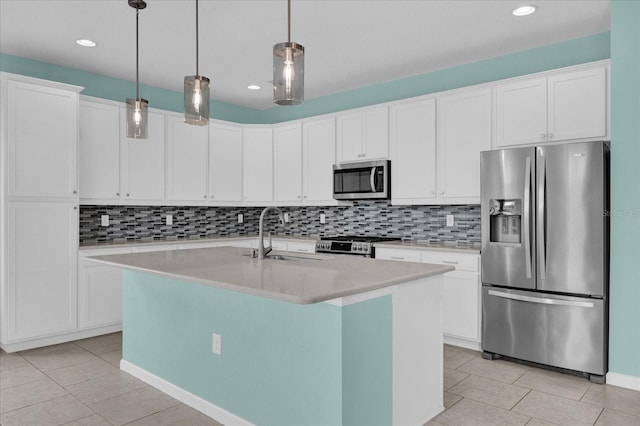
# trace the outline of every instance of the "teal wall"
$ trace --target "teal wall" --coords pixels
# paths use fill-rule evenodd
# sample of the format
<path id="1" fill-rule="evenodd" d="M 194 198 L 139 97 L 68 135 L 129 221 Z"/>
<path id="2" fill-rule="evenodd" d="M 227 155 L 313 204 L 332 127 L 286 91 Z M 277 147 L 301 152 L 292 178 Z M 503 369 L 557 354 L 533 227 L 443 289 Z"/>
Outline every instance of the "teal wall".
<path id="1" fill-rule="evenodd" d="M 390 425 L 392 420 L 392 309 L 391 296 L 385 296 L 345 307 L 323 304 L 298 305 L 133 271 L 124 271 L 123 359 L 255 424 L 279 426 L 330 425 Z M 222 335 L 222 355 L 212 354 L 212 332 Z"/>
<path id="2" fill-rule="evenodd" d="M 611 160 L 611 251 L 610 316 L 610 371 L 640 378 L 640 166 L 640 2 L 614 0 L 611 4 L 611 86 L 611 131 L 612 137 Z"/>
<path id="3" fill-rule="evenodd" d="M 243 123 L 269 124 L 385 102 L 537 72 L 610 58 L 610 34 L 606 32 L 590 36 L 459 66 L 313 99 L 307 99 L 302 105 L 294 107 L 275 106 L 265 110 L 260 110 L 238 106 L 213 100 L 210 106 L 211 116 L 218 119 Z M 83 94 L 122 102 L 136 92 L 133 82 L 95 74 L 0 53 L 0 70 L 77 85 L 85 87 Z M 183 93 L 141 85 L 141 96 L 148 99 L 151 107 L 179 112 L 183 111 Z"/>

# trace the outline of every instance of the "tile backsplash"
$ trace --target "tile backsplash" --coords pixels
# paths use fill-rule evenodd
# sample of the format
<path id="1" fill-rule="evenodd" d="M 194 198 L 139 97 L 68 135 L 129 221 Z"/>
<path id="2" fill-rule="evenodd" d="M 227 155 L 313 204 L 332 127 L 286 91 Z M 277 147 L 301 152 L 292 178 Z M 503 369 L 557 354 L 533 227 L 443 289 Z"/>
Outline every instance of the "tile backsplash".
<path id="1" fill-rule="evenodd" d="M 346 235 L 370 235 L 399 237 L 407 241 L 438 243 L 455 246 L 480 247 L 480 205 L 424 206 L 392 206 L 388 201 L 356 201 L 350 206 L 312 207 L 282 207 L 283 212 L 289 213 L 290 220 L 284 228 L 277 223 L 277 215 L 271 211 L 268 215 L 268 229 L 285 236 L 308 237 Z M 262 208 L 220 207 L 131 206 L 107 206 L 81 205 L 80 210 L 80 243 L 141 241 L 210 238 L 230 236 L 255 235 L 258 231 L 258 222 Z M 446 227 L 446 217 L 449 213 L 454 215 L 454 226 Z M 101 226 L 101 215 L 109 215 L 109 227 Z M 173 225 L 166 225 L 166 215 L 173 215 Z M 320 224 L 320 214 L 326 214 L 326 224 Z M 244 214 L 244 223 L 238 223 L 238 214 Z"/>

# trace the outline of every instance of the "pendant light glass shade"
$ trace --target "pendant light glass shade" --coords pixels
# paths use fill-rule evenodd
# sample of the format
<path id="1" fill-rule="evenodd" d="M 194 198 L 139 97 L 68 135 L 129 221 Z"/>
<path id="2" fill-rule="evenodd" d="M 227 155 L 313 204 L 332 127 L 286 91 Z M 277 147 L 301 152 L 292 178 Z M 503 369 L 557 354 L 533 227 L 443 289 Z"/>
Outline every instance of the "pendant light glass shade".
<path id="1" fill-rule="evenodd" d="M 127 137 L 138 139 L 147 139 L 148 117 L 148 101 L 140 98 L 136 99 L 128 98 L 126 100 L 126 119 Z"/>
<path id="2" fill-rule="evenodd" d="M 139 92 L 139 30 L 138 20 L 139 10 L 146 8 L 146 3 L 142 0 L 128 0 L 128 4 L 132 7 L 136 9 L 136 99 L 126 98 L 126 133 L 128 138 L 143 139 L 147 139 L 148 117 L 148 101 L 140 97 Z"/>
<path id="3" fill-rule="evenodd" d="M 274 45 L 273 50 L 273 73 L 274 95 L 274 102 L 279 105 L 298 105 L 304 101 L 304 47 L 294 42 L 285 42 Z"/>
<path id="4" fill-rule="evenodd" d="M 291 0 L 288 0 L 288 41 L 274 45 L 273 50 L 273 73 L 274 103 L 281 105 L 298 105 L 304 101 L 304 46 L 295 42 L 291 42 Z"/>
<path id="5" fill-rule="evenodd" d="M 209 121 L 209 111 L 210 81 L 207 77 L 197 75 L 193 76 L 184 76 L 184 119 L 185 123 L 196 125 L 207 125 Z"/>
<path id="6" fill-rule="evenodd" d="M 184 77 L 184 121 L 188 124 L 204 126 L 208 124 L 209 120 L 210 80 L 206 77 L 199 75 L 198 69 L 199 67 L 198 19 L 198 0 L 196 0 L 196 75 Z"/>

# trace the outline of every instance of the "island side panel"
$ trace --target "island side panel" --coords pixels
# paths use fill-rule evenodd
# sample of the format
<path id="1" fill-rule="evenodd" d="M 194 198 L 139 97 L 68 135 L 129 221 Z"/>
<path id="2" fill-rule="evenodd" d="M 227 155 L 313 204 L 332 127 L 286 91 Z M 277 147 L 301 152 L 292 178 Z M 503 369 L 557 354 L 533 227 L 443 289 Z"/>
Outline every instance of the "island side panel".
<path id="1" fill-rule="evenodd" d="M 392 296 L 389 295 L 343 307 L 342 343 L 343 349 L 343 405 L 344 409 L 343 424 L 351 426 L 392 425 Z"/>
<path id="2" fill-rule="evenodd" d="M 252 423 L 263 425 L 342 425 L 342 308 L 326 304 L 298 305 L 132 271 L 124 271 L 123 356 L 124 360 Z M 212 354 L 212 332 L 222 335 L 222 355 Z"/>
<path id="3" fill-rule="evenodd" d="M 392 294 L 393 314 L 393 425 L 422 425 L 444 410 L 443 401 L 443 348 L 442 315 L 443 275 L 437 275 L 403 284 L 397 287 Z"/>

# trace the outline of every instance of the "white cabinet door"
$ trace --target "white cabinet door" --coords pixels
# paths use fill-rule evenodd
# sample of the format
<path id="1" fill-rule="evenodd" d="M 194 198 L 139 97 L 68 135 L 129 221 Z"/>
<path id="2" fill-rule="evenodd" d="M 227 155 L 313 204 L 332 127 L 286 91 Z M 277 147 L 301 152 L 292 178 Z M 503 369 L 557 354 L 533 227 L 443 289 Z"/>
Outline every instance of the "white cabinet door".
<path id="1" fill-rule="evenodd" d="M 274 166 L 273 174 L 274 178 L 274 196 L 276 202 L 295 202 L 300 203 L 302 200 L 302 127 L 300 123 L 275 127 L 273 132 Z"/>
<path id="2" fill-rule="evenodd" d="M 167 199 L 175 201 L 207 201 L 208 164 L 208 127 L 185 124 L 183 117 L 167 116 Z"/>
<path id="3" fill-rule="evenodd" d="M 6 264 L 7 289 L 6 298 L 8 339 L 13 340 L 33 338 L 73 330 L 77 328 L 77 271 L 78 215 L 77 204 L 66 202 L 10 202 L 7 206 L 7 227 Z"/>
<path id="4" fill-rule="evenodd" d="M 597 68 L 595 69 L 552 76 L 548 78 L 548 141 L 552 141 L 598 137 L 606 137 L 606 68 Z"/>
<path id="5" fill-rule="evenodd" d="M 120 196 L 120 173 L 119 106 L 83 100 L 80 104 L 79 143 L 79 184 L 80 198 L 88 200 L 98 199 L 107 200 L 118 200 Z"/>
<path id="6" fill-rule="evenodd" d="M 436 99 L 427 99 L 421 101 L 392 106 L 390 110 L 391 126 L 391 136 L 390 140 L 391 152 L 392 189 L 391 194 L 393 204 L 413 204 L 430 203 L 436 196 Z"/>
<path id="7" fill-rule="evenodd" d="M 387 105 L 364 111 L 364 135 L 363 145 L 364 143 L 363 159 L 367 160 L 386 159 L 389 155 L 389 113 Z"/>
<path id="8" fill-rule="evenodd" d="M 229 125 L 217 123 L 211 123 L 209 127 L 209 200 L 216 202 L 234 202 L 238 203 L 242 201 L 243 177 L 243 155 L 242 128 L 238 126 Z"/>
<path id="9" fill-rule="evenodd" d="M 479 276 L 477 272 L 459 271 L 455 271 L 444 274 L 443 315 L 443 330 L 444 334 L 475 341 L 480 341 L 480 289 Z"/>
<path id="10" fill-rule="evenodd" d="M 366 109 L 338 115 L 337 120 L 337 150 L 338 162 L 344 162 L 383 159 L 388 158 L 389 154 L 389 119 L 387 105 Z"/>
<path id="11" fill-rule="evenodd" d="M 121 197 L 125 200 L 163 200 L 165 189 L 165 115 L 149 111 L 148 116 L 148 139 L 134 139 L 126 137 L 126 126 L 121 126 Z M 125 109 L 121 108 L 121 122 L 125 123 Z"/>
<path id="12" fill-rule="evenodd" d="M 244 169 L 244 185 L 243 198 L 245 203 L 257 204 L 273 201 L 273 154 L 272 131 L 270 127 L 268 128 L 245 128 L 243 133 L 244 157 L 243 167 Z"/>
<path id="13" fill-rule="evenodd" d="M 7 88 L 7 115 L 7 194 L 11 197 L 39 197 L 60 198 L 72 200 L 77 199 L 77 151 L 78 129 L 78 94 L 72 91 L 65 90 L 16 81 L 7 81 Z"/>
<path id="14" fill-rule="evenodd" d="M 337 148 L 338 162 L 361 161 L 363 153 L 363 114 L 358 112 L 337 115 Z"/>
<path id="15" fill-rule="evenodd" d="M 333 166 L 335 162 L 335 118 L 324 118 L 326 119 L 311 120 L 303 122 L 303 146 L 302 150 L 303 160 L 303 198 L 306 203 L 325 203 L 334 204 L 333 193 Z"/>
<path id="16" fill-rule="evenodd" d="M 538 78 L 496 86 L 495 90 L 496 96 L 496 143 L 498 147 L 505 146 L 537 143 L 546 141 L 547 125 L 547 78 Z"/>
<path id="17" fill-rule="evenodd" d="M 491 149 L 491 135 L 492 124 L 491 115 L 492 105 L 491 88 L 479 89 L 481 90 L 466 91 L 451 95 L 438 98 L 437 129 L 437 195 L 441 200 L 443 204 L 464 202 L 475 203 L 480 203 L 480 151 Z"/>

